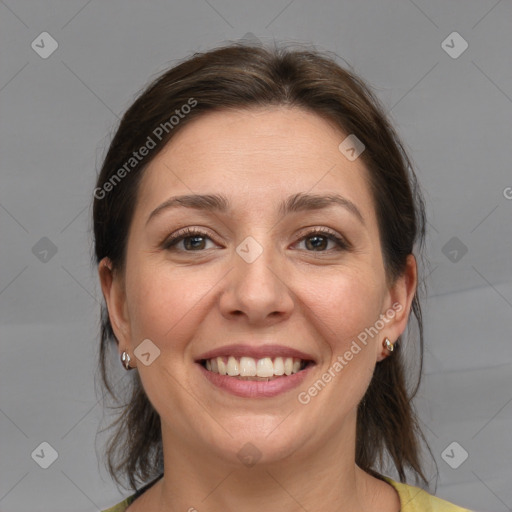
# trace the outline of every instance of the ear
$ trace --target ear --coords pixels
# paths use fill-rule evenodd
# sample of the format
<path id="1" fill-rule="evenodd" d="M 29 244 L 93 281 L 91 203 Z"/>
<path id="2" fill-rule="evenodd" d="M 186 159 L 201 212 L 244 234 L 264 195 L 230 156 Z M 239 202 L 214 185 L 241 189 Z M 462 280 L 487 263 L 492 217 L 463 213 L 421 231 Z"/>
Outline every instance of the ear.
<path id="1" fill-rule="evenodd" d="M 377 361 L 380 361 L 390 355 L 389 351 L 383 347 L 382 343 L 385 337 L 389 338 L 391 343 L 395 343 L 398 338 L 405 330 L 411 310 L 413 300 L 417 287 L 417 264 L 414 255 L 410 254 L 407 258 L 405 268 L 403 274 L 398 277 L 389 289 L 384 305 L 386 309 L 382 313 L 384 317 L 387 321 L 384 328 L 381 333 L 377 348 L 378 352 Z"/>
<path id="2" fill-rule="evenodd" d="M 103 295 L 105 299 L 112 328 L 118 341 L 118 348 L 120 353 L 125 349 L 130 346 L 130 325 L 128 311 L 126 303 L 126 296 L 122 276 L 114 270 L 111 261 L 107 256 L 100 261 L 98 267 L 98 271 Z"/>

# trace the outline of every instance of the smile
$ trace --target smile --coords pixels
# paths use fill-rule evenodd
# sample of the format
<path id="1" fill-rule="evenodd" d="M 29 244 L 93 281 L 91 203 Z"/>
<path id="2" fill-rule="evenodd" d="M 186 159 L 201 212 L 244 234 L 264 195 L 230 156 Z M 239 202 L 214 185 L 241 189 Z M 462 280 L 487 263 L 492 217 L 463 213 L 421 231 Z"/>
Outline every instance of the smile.
<path id="1" fill-rule="evenodd" d="M 275 357 L 273 358 L 269 356 L 257 359 L 249 356 L 236 357 L 234 356 L 219 356 L 208 359 L 202 360 L 201 363 L 207 371 L 225 376 L 234 377 L 240 380 L 257 381 L 268 381 L 276 377 L 289 376 L 304 370 L 311 361 L 307 361 L 299 358 L 287 357 Z"/>

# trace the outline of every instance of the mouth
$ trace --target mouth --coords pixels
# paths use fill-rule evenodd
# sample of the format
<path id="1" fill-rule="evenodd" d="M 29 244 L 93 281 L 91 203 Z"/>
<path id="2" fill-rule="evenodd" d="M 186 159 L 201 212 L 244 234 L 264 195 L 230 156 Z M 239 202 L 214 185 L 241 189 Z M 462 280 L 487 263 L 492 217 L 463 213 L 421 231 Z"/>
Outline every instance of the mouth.
<path id="1" fill-rule="evenodd" d="M 266 382 L 280 378 L 290 376 L 298 373 L 313 365 L 314 361 L 291 357 L 271 357 L 269 356 L 257 359 L 249 356 L 243 356 L 239 357 L 231 356 L 219 356 L 207 359 L 202 359 L 198 361 L 207 371 L 224 376 L 228 376 L 243 381 L 255 381 Z"/>
<path id="2" fill-rule="evenodd" d="M 303 382 L 312 369 L 317 363 L 310 355 L 291 348 L 277 345 L 254 346 L 237 344 L 222 347 L 203 354 L 195 361 L 202 374 L 213 387 L 240 397 L 249 398 L 272 397 L 293 389 Z"/>

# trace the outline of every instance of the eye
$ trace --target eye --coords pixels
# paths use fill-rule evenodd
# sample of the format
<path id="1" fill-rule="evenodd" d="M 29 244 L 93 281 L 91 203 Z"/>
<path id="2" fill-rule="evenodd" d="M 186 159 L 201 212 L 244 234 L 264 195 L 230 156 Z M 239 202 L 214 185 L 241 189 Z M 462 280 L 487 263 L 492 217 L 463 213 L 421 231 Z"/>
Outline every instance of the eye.
<path id="1" fill-rule="evenodd" d="M 206 232 L 192 228 L 186 228 L 179 231 L 164 241 L 162 245 L 162 249 L 169 250 L 187 252 L 200 252 L 207 249 L 206 244 L 208 240 L 212 241 L 212 238 Z M 337 251 L 346 250 L 350 250 L 350 244 L 344 239 L 328 228 L 316 228 L 308 232 L 295 243 L 306 241 L 307 252 L 328 252 L 328 245 L 330 241 L 335 247 L 330 249 Z M 180 242 L 184 242 L 183 246 L 179 248 Z"/>
<path id="2" fill-rule="evenodd" d="M 347 241 L 340 237 L 334 232 L 327 228 L 315 228 L 314 230 L 310 231 L 300 238 L 298 242 L 305 241 L 307 248 L 315 252 L 327 252 L 326 249 L 330 241 L 336 246 L 334 248 L 335 251 L 348 250 L 350 246 Z"/>
<path id="3" fill-rule="evenodd" d="M 207 249 L 205 246 L 207 240 L 212 240 L 206 232 L 191 228 L 186 228 L 179 231 L 170 237 L 162 244 L 162 248 L 166 250 L 175 250 L 179 243 L 184 242 L 184 248 L 178 249 L 185 252 L 198 252 Z"/>

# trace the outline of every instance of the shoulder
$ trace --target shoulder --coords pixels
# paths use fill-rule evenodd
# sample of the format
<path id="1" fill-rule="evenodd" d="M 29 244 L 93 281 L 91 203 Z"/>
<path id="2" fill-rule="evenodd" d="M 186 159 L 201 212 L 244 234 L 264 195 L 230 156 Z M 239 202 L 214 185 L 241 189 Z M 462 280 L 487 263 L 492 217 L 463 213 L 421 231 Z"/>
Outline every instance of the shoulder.
<path id="1" fill-rule="evenodd" d="M 135 497 L 135 494 L 126 499 L 110 508 L 107 509 L 101 512 L 124 512 L 133 501 Z"/>
<path id="2" fill-rule="evenodd" d="M 399 495 L 401 504 L 401 512 L 472 512 L 468 509 L 460 507 L 430 494 L 421 488 L 407 484 L 397 482 L 388 477 L 383 478 L 396 489 Z"/>
<path id="3" fill-rule="evenodd" d="M 468 509 L 456 505 L 432 495 L 418 487 L 398 482 L 388 477 L 384 476 L 382 478 L 395 488 L 399 495 L 401 506 L 401 512 L 473 512 Z M 128 507 L 141 492 L 139 491 L 112 507 L 101 512 L 125 512 Z"/>
<path id="4" fill-rule="evenodd" d="M 119 503 L 110 508 L 101 512 L 125 512 L 130 504 L 134 502 L 134 501 L 148 490 L 163 477 L 163 472 L 161 474 L 138 490 L 136 492 Z"/>

